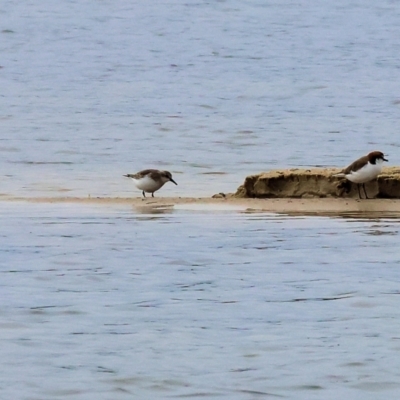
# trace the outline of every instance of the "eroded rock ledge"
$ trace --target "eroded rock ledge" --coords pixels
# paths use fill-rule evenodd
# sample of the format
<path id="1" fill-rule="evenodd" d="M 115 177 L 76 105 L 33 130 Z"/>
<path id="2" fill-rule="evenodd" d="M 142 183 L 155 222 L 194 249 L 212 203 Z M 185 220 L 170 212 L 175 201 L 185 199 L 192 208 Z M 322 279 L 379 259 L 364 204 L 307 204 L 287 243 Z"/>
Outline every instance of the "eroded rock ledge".
<path id="1" fill-rule="evenodd" d="M 301 169 L 294 168 L 286 170 L 275 170 L 246 177 L 244 184 L 240 186 L 234 196 L 238 198 L 334 198 L 342 197 L 345 198 L 358 198 L 358 192 L 357 185 L 350 182 L 343 178 L 333 177 L 332 175 L 339 172 L 341 169 L 331 168 L 323 168 Z M 400 167 L 383 168 L 382 173 L 377 180 L 365 184 L 366 189 L 369 197 L 388 198 L 400 198 Z"/>

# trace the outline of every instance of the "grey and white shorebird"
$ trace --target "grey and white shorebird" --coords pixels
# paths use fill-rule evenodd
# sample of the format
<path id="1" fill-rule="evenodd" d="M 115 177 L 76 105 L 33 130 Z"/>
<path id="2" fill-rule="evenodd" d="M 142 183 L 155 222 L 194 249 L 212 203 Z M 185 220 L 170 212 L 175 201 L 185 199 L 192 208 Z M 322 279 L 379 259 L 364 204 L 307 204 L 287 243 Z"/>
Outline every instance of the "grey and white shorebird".
<path id="1" fill-rule="evenodd" d="M 380 174 L 382 169 L 382 165 L 384 161 L 388 161 L 385 157 L 383 153 L 379 151 L 373 151 L 355 161 L 347 167 L 338 173 L 332 176 L 343 177 L 352 182 L 357 184 L 359 196 L 361 200 L 360 184 L 364 190 L 365 198 L 368 199 L 368 196 L 365 187 L 365 183 L 374 180 Z"/>
<path id="2" fill-rule="evenodd" d="M 153 169 L 147 169 L 134 174 L 128 174 L 124 175 L 124 176 L 132 179 L 136 187 L 140 190 L 142 190 L 143 197 L 146 197 L 145 192 L 153 194 L 152 195 L 154 198 L 154 193 L 162 187 L 166 182 L 170 181 L 177 185 L 177 183 L 173 180 L 172 175 L 169 171 L 164 171 Z"/>

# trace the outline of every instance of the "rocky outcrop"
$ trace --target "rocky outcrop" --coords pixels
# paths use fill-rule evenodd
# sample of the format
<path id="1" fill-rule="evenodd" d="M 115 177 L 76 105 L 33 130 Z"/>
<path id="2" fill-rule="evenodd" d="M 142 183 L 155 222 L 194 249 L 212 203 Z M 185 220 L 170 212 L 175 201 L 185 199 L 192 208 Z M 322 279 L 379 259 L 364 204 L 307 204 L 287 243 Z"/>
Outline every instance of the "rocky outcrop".
<path id="1" fill-rule="evenodd" d="M 244 184 L 239 187 L 233 197 L 246 198 L 323 198 L 327 197 L 332 198 L 342 197 L 347 198 L 359 198 L 357 185 L 350 182 L 344 178 L 340 178 L 332 176 L 340 171 L 340 169 L 331 168 L 321 169 L 323 168 L 301 169 L 294 168 L 287 170 L 275 170 L 246 177 Z M 400 167 L 392 167 L 388 168 L 383 168 L 382 173 L 376 180 L 366 183 L 365 186 L 369 197 L 388 198 L 400 198 Z M 364 197 L 363 190 L 361 195 Z"/>

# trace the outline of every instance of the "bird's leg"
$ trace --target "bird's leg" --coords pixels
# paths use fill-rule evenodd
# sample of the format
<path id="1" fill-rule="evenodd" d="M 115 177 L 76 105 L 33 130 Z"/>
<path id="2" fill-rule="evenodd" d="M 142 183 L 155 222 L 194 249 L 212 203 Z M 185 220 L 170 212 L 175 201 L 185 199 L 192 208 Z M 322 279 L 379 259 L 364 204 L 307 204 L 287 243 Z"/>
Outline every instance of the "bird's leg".
<path id="1" fill-rule="evenodd" d="M 357 186 L 359 195 L 359 199 L 362 199 L 360 190 L 360 186 L 357 182 Z"/>
<path id="2" fill-rule="evenodd" d="M 144 198 L 146 198 L 145 193 L 146 192 L 142 191 L 142 194 Z"/>
<path id="3" fill-rule="evenodd" d="M 153 191 L 152 196 L 154 199 L 154 193 Z"/>
<path id="4" fill-rule="evenodd" d="M 367 199 L 369 199 L 369 198 L 366 191 L 365 187 L 365 183 L 362 184 L 364 191 L 366 200 Z"/>

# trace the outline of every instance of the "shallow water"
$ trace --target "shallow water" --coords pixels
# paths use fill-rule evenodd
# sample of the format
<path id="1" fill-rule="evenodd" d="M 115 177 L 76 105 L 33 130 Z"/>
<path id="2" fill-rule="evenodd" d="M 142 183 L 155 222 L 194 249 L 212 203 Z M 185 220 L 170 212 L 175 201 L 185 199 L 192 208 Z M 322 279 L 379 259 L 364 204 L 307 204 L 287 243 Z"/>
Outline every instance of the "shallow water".
<path id="1" fill-rule="evenodd" d="M 257 398 L 336 399 L 340 396 L 363 399 L 396 398 L 399 390 L 399 264 L 398 239 L 399 219 L 358 219 L 315 217 L 292 217 L 241 211 L 189 211 L 171 208 L 151 213 L 142 213 L 126 208 L 1 203 L 1 275 L 0 338 L 2 345 L 2 393 L 5 398 L 40 399 L 211 398 L 253 399 Z"/>

